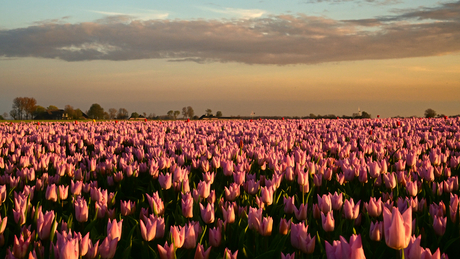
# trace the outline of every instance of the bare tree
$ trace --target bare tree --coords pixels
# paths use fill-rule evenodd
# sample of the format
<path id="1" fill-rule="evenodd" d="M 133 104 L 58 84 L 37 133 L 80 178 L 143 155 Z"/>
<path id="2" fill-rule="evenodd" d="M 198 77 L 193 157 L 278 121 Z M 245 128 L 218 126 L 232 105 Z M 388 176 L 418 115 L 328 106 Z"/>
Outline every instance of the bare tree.
<path id="1" fill-rule="evenodd" d="M 206 114 L 206 116 L 212 116 L 213 114 L 212 115 L 212 110 L 208 108 L 208 109 L 205 110 Z"/>
<path id="2" fill-rule="evenodd" d="M 117 115 L 117 119 L 127 119 L 128 117 L 128 111 L 124 108 L 120 108 Z"/>
<path id="3" fill-rule="evenodd" d="M 25 119 L 31 119 L 35 110 L 36 102 L 35 98 L 23 97 L 16 97 L 13 101 L 12 109 L 10 113 L 11 116 L 15 119 L 20 119 L 18 120 Z"/>
<path id="4" fill-rule="evenodd" d="M 187 108 L 185 106 L 184 108 L 183 106 L 182 111 L 183 118 L 187 118 L 188 114 L 187 112 Z"/>
<path id="5" fill-rule="evenodd" d="M 154 119 L 156 116 L 156 114 L 154 113 L 150 113 L 147 118 L 150 119 Z"/>
<path id="6" fill-rule="evenodd" d="M 175 121 L 180 114 L 180 111 L 177 110 L 173 112 L 175 113 L 173 114 L 174 116 Z"/>
<path id="7" fill-rule="evenodd" d="M 192 107 L 190 106 L 188 106 L 187 109 L 187 115 L 189 118 L 193 118 L 194 115 L 194 111 Z"/>
<path id="8" fill-rule="evenodd" d="M 25 97 L 24 100 L 24 108 L 26 112 L 28 120 L 33 118 L 33 113 L 35 109 L 37 102 L 35 98 L 31 98 Z"/>
<path id="9" fill-rule="evenodd" d="M 114 108 L 110 108 L 108 112 L 109 114 L 109 118 L 111 119 L 115 119 L 117 115 L 117 110 Z"/>
<path id="10" fill-rule="evenodd" d="M 173 119 L 174 115 L 174 111 L 173 110 L 169 110 L 167 113 L 168 117 L 171 119 Z"/>

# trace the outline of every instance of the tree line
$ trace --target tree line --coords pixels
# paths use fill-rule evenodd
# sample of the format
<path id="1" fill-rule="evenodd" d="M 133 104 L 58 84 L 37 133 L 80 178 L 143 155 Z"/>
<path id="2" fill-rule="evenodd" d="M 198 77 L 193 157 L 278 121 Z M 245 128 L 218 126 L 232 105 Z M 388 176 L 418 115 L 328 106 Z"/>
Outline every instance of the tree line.
<path id="1" fill-rule="evenodd" d="M 194 109 L 190 106 L 183 107 L 182 111 L 176 110 L 169 110 L 166 115 L 158 116 L 153 112 L 148 115 L 144 112 L 141 114 L 134 112 L 129 115 L 128 110 L 124 108 L 114 109 L 116 108 L 111 108 L 105 111 L 103 107 L 97 103 L 92 104 L 89 109 L 85 112 L 70 105 L 65 105 L 64 109 L 60 109 L 52 104 L 46 107 L 37 104 L 36 98 L 26 97 L 16 97 L 13 101 L 12 109 L 9 114 L 12 119 L 17 120 L 47 119 L 52 114 L 59 110 L 63 115 L 61 119 L 77 120 L 80 119 L 118 119 L 122 120 L 132 118 L 163 119 L 177 119 L 182 114 L 182 119 L 199 119 L 195 114 Z M 339 117 L 333 114 L 323 115 L 316 115 L 312 113 L 308 116 L 299 117 L 297 116 L 285 118 L 302 119 L 333 119 Z M 446 116 L 443 114 L 439 114 L 434 110 L 430 108 L 425 110 L 424 117 L 429 118 L 442 117 Z M 355 118 L 372 118 L 371 114 L 364 111 L 358 116 L 348 116 L 344 115 L 340 118 L 350 119 Z M 217 111 L 215 115 L 213 114 L 212 110 L 208 108 L 205 111 L 205 117 L 215 117 L 219 118 L 223 116 L 222 111 Z M 0 120 L 5 120 L 8 116 L 7 112 L 0 116 Z M 281 117 L 279 116 L 275 116 L 276 118 Z M 264 118 L 269 118 L 265 116 Z"/>
<path id="2" fill-rule="evenodd" d="M 52 104 L 46 107 L 37 104 L 36 98 L 30 97 L 16 97 L 13 101 L 12 109 L 9 114 L 10 117 L 15 120 L 49 119 L 67 119 L 71 120 L 86 119 L 118 119 L 122 120 L 132 118 L 163 119 L 176 119 L 182 114 L 183 119 L 195 119 L 199 118 L 195 114 L 194 109 L 190 106 L 183 107 L 181 112 L 178 110 L 173 111 L 173 110 L 168 111 L 167 115 L 157 117 L 155 113 L 148 114 L 144 112 L 142 113 L 132 112 L 131 116 L 126 108 L 110 108 L 106 111 L 100 104 L 96 103 L 92 104 L 89 109 L 85 112 L 70 105 L 65 105 L 64 109 L 60 109 Z M 211 109 L 206 109 L 205 111 L 207 116 L 214 116 Z M 5 112 L 2 117 L 0 114 L 0 120 L 6 119 L 9 115 Z M 222 117 L 222 112 L 218 111 L 215 117 Z M 52 115 L 57 114 L 56 117 Z"/>

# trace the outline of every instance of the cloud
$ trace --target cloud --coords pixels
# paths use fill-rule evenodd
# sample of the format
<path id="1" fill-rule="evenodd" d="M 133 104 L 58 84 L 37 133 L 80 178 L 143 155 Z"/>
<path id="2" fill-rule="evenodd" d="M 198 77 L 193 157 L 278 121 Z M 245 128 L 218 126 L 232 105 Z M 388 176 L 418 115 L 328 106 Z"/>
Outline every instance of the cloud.
<path id="1" fill-rule="evenodd" d="M 16 29 L 0 30 L 0 57 L 8 58 L 27 57 L 58 59 L 69 61 L 98 60 L 111 60 L 115 61 L 145 59 L 166 59 L 177 62 L 191 61 L 199 63 L 216 62 L 236 62 L 250 64 L 273 64 L 277 65 L 296 64 L 313 64 L 325 62 L 378 59 L 390 59 L 441 55 L 460 51 L 460 2 L 449 4 L 443 4 L 435 8 L 412 10 L 389 17 L 380 17 L 368 19 L 344 21 L 305 15 L 282 15 L 245 19 L 223 20 L 124 20 L 122 15 L 112 17 L 110 22 L 101 20 L 77 24 L 50 23 Z"/>
<path id="2" fill-rule="evenodd" d="M 348 2 L 366 3 L 378 5 L 387 5 L 396 4 L 402 2 L 402 0 L 363 0 L 359 1 L 353 0 L 307 0 L 303 2 L 308 4 L 321 3 L 333 3 L 338 4 Z"/>
<path id="3" fill-rule="evenodd" d="M 205 7 L 201 7 L 201 9 L 207 10 L 212 12 L 219 13 L 232 16 L 236 16 L 236 17 L 248 19 L 249 18 L 258 18 L 262 16 L 267 13 L 266 11 L 258 9 L 249 9 L 229 8 L 225 8 L 221 9 L 215 8 Z"/>
<path id="4" fill-rule="evenodd" d="M 420 20 L 428 19 L 437 20 L 455 20 L 460 21 L 460 1 L 456 1 L 458 2 L 445 3 L 440 6 L 431 8 L 422 8 L 419 10 L 399 10 L 400 16 L 395 18 L 401 19 L 405 19 L 414 18 Z M 398 10 L 395 11 L 398 12 Z"/>
<path id="5" fill-rule="evenodd" d="M 160 12 L 153 10 L 145 10 L 142 12 L 126 13 L 112 12 L 104 11 L 92 10 L 88 10 L 89 12 L 101 14 L 110 17 L 125 17 L 130 19 L 128 20 L 145 20 L 160 19 L 164 19 L 168 18 L 169 14 L 170 13 L 164 12 Z"/>

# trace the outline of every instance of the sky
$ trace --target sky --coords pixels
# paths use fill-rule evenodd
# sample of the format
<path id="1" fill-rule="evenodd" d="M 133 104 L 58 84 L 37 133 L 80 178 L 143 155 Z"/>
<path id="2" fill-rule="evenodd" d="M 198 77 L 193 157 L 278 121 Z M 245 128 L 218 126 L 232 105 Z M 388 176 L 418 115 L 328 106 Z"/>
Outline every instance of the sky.
<path id="1" fill-rule="evenodd" d="M 425 110 L 431 108 L 441 115 L 460 115 L 460 1 L 406 0 L 362 0 L 208 1 L 160 1 L 144 0 L 122 1 L 12 1 L 0 0 L 0 114 L 11 111 L 14 97 L 34 97 L 39 105 L 46 107 L 52 105 L 62 108 L 67 104 L 85 111 L 95 102 L 105 108 L 125 108 L 130 112 L 164 115 L 170 110 L 180 110 L 185 106 L 192 106 L 196 115 L 204 114 L 206 109 L 222 112 L 224 116 L 248 116 L 252 113 L 262 116 L 301 116 L 334 114 L 338 116 L 351 115 L 359 109 L 368 112 L 374 117 L 423 116 Z"/>

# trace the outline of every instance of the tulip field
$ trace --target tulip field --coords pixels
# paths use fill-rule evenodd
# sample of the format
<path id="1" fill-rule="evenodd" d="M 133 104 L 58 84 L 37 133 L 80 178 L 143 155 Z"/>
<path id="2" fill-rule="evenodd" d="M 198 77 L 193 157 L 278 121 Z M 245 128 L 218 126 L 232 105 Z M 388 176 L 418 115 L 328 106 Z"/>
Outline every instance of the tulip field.
<path id="1" fill-rule="evenodd" d="M 460 166 L 460 118 L 418 119 L 265 120 L 167 121 L 121 121 L 0 123 L 0 258 L 274 258 L 318 258 L 337 259 L 360 258 L 460 258 L 459 180 Z"/>

